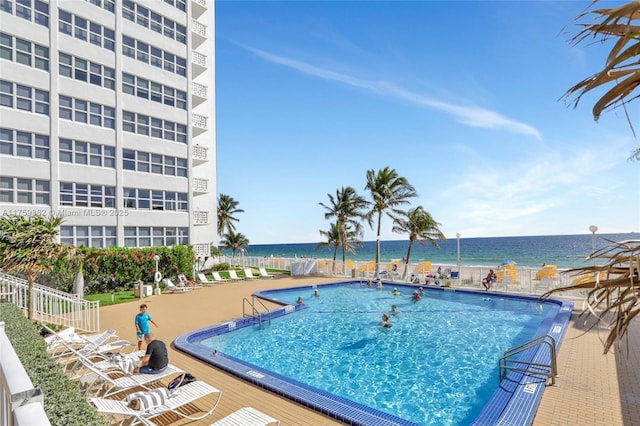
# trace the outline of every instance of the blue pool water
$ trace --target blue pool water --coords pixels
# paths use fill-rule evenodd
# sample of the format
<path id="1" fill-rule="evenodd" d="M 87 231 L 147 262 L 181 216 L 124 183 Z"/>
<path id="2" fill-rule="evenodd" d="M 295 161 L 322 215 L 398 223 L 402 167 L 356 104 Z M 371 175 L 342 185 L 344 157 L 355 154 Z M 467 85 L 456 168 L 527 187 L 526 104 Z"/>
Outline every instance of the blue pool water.
<path id="1" fill-rule="evenodd" d="M 306 301 L 293 315 L 283 315 L 273 320 L 270 326 L 237 327 L 238 323 L 223 328 L 238 328 L 233 333 L 205 332 L 201 331 L 185 339 L 177 339 L 176 344 L 180 348 L 180 341 L 197 342 L 201 349 L 191 352 L 200 357 L 227 357 L 245 362 L 251 374 L 261 376 L 266 372 L 279 377 L 288 377 L 307 386 L 404 420 L 409 424 L 430 425 L 467 425 L 472 423 L 491 399 L 499 385 L 497 361 L 506 350 L 541 334 L 541 325 L 546 319 L 555 317 L 560 308 L 558 304 L 540 303 L 534 299 L 425 288 L 425 295 L 418 303 L 411 302 L 412 287 L 396 286 L 403 295 L 392 297 L 390 283 L 382 291 L 354 284 L 320 287 L 320 296 L 315 298 L 311 287 L 263 292 L 268 297 L 293 306 L 299 295 Z M 392 329 L 380 328 L 381 314 L 389 312 L 393 303 L 401 313 L 391 316 Z"/>

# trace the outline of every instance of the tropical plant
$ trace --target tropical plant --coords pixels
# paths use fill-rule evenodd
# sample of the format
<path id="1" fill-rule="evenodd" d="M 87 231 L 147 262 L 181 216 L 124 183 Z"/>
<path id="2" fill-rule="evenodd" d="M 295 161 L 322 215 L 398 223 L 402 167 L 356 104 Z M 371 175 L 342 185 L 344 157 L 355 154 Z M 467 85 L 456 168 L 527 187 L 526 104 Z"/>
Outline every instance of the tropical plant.
<path id="1" fill-rule="evenodd" d="M 572 45 L 576 45 L 586 40 L 599 38 L 602 43 L 612 39 L 616 40 L 607 58 L 603 69 L 570 88 L 565 95 L 566 100 L 576 96 L 572 103 L 576 108 L 583 95 L 595 89 L 606 85 L 613 84 L 606 93 L 597 100 L 592 109 L 593 117 L 597 122 L 602 112 L 620 107 L 624 109 L 628 122 L 634 135 L 633 121 L 629 116 L 626 107 L 627 103 L 639 97 L 640 75 L 640 1 L 635 0 L 613 8 L 600 8 L 586 11 L 578 16 L 575 20 L 580 20 L 588 16 L 594 16 L 595 23 L 583 23 L 579 25 L 583 28 L 571 39 Z M 630 159 L 640 160 L 640 147 L 636 147 L 631 154 Z M 594 0 L 590 7 L 594 6 L 600 0 Z"/>
<path id="2" fill-rule="evenodd" d="M 237 208 L 240 203 L 229 196 L 224 194 L 220 194 L 218 200 L 217 216 L 218 222 L 218 227 L 217 231 L 219 236 L 222 236 L 225 232 L 229 234 L 236 230 L 234 223 L 240 221 L 234 215 L 238 213 L 242 213 L 245 211 Z"/>
<path id="3" fill-rule="evenodd" d="M 371 226 L 373 219 L 375 215 L 377 224 L 376 241 L 375 275 L 377 277 L 379 271 L 380 255 L 380 242 L 381 226 L 383 213 L 387 214 L 393 221 L 403 212 L 397 207 L 410 203 L 408 199 L 417 196 L 415 189 L 406 178 L 399 176 L 395 169 L 392 169 L 387 166 L 376 173 L 374 170 L 367 170 L 366 175 L 367 183 L 364 188 L 369 190 L 373 201 L 371 210 L 367 215 L 367 220 Z"/>
<path id="4" fill-rule="evenodd" d="M 223 238 L 220 243 L 223 249 L 232 249 L 232 255 L 235 256 L 238 251 L 242 252 L 246 246 L 248 246 L 250 242 L 242 233 L 235 233 L 234 231 L 230 231 L 222 236 Z"/>
<path id="5" fill-rule="evenodd" d="M 47 218 L 43 216 L 34 216 L 6 215 L 0 217 L 0 264 L 5 272 L 23 274 L 28 284 L 28 298 L 27 303 L 29 319 L 33 319 L 33 285 L 38 275 L 46 272 L 52 269 L 56 260 L 60 257 L 72 257 L 76 252 L 75 247 L 64 244 L 57 243 L 55 239 L 59 232 L 59 227 L 63 221 L 63 217 L 53 216 Z"/>
<path id="6" fill-rule="evenodd" d="M 436 222 L 430 214 L 424 210 L 422 206 L 417 207 L 401 213 L 400 217 L 395 219 L 392 231 L 398 233 L 405 233 L 409 235 L 409 242 L 404 264 L 403 279 L 407 278 L 407 266 L 410 260 L 411 251 L 414 242 L 425 248 L 429 242 L 434 248 L 439 248 L 438 240 L 446 241 L 446 238 L 439 228 L 440 223 Z"/>
<path id="7" fill-rule="evenodd" d="M 320 234 L 325 237 L 327 241 L 319 242 L 316 246 L 316 250 L 326 247 L 330 250 L 333 248 L 333 256 L 334 266 L 338 250 L 343 245 L 340 241 L 340 229 L 337 223 L 331 223 L 329 231 L 319 230 Z M 346 227 L 346 251 L 354 254 L 356 253 L 355 246 L 361 247 L 363 243 L 361 239 L 362 234 L 352 230 L 348 224 Z"/>
<path id="8" fill-rule="evenodd" d="M 363 210 L 367 208 L 369 204 L 363 197 L 357 194 L 354 188 L 350 187 L 341 187 L 343 188 L 336 190 L 335 198 L 332 194 L 327 194 L 329 198 L 329 204 L 319 203 L 325 210 L 325 219 L 336 218 L 336 225 L 338 229 L 338 247 L 342 247 L 342 261 L 344 265 L 346 261 L 346 252 L 349 245 L 350 232 L 359 237 L 362 233 L 360 220 L 365 216 Z"/>
<path id="9" fill-rule="evenodd" d="M 604 343 L 604 353 L 606 354 L 616 341 L 620 340 L 627 335 L 631 322 L 640 314 L 640 240 L 630 240 L 618 242 L 607 240 L 609 244 L 591 254 L 587 260 L 594 260 L 594 265 L 577 268 L 563 272 L 580 278 L 574 280 L 574 284 L 565 287 L 554 289 L 546 293 L 542 297 L 547 298 L 556 293 L 574 290 L 587 290 L 586 307 L 580 315 L 595 318 L 593 326 L 602 321 L 608 322 L 610 331 Z M 601 258 L 603 265 L 595 264 Z"/>

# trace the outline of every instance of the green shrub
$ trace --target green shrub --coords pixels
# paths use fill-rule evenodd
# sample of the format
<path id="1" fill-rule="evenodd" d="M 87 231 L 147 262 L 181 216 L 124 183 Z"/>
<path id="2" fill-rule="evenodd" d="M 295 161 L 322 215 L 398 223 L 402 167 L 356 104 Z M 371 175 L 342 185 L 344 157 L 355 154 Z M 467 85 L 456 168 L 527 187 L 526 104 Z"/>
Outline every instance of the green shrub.
<path id="1" fill-rule="evenodd" d="M 34 327 L 15 304 L 0 302 L 0 321 L 5 321 L 5 331 L 12 345 L 34 386 L 41 388 L 44 395 L 44 408 L 51 424 L 55 426 L 78 425 L 107 425 L 106 419 L 98 415 L 97 411 L 82 397 L 78 388 L 64 373 L 61 366 L 46 354 L 46 344 L 39 334 L 39 327 Z"/>

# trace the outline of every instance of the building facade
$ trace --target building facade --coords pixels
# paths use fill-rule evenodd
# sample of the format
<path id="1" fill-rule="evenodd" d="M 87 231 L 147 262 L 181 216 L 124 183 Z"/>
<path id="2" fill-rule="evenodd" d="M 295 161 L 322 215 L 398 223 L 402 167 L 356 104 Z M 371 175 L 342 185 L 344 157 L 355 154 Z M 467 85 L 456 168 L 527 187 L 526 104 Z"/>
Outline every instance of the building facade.
<path id="1" fill-rule="evenodd" d="M 119 246 L 137 247 L 191 244 L 198 257 L 209 256 L 210 244 L 217 244 L 216 207 L 215 58 L 214 0 L 67 0 L 53 1 L 31 0 L 0 0 L 0 214 L 43 215 L 60 215 L 64 217 L 60 235 L 61 242 L 94 247 Z"/>

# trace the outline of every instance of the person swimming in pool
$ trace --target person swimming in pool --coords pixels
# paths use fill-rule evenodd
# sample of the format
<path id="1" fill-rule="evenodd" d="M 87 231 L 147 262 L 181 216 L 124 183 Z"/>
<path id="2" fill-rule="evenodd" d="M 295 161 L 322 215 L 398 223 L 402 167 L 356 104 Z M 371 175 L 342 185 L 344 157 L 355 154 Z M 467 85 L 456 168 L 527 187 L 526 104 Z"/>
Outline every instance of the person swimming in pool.
<path id="1" fill-rule="evenodd" d="M 395 316 L 396 315 L 400 314 L 400 311 L 398 310 L 396 305 L 392 305 L 390 313 Z"/>
<path id="2" fill-rule="evenodd" d="M 392 325 L 389 321 L 389 315 L 385 314 L 382 315 L 381 327 L 386 328 L 391 328 L 392 326 Z"/>
<path id="3" fill-rule="evenodd" d="M 412 300 L 413 302 L 417 302 L 417 301 L 421 300 L 421 296 L 418 292 L 417 290 L 413 292 L 412 296 Z"/>
<path id="4" fill-rule="evenodd" d="M 299 304 L 300 305 L 304 303 L 304 302 L 301 296 L 299 296 L 297 300 L 297 304 Z"/>
<path id="5" fill-rule="evenodd" d="M 378 282 L 376 288 L 376 289 L 380 290 L 383 289 L 383 285 L 381 280 L 379 279 L 378 278 Z"/>
<path id="6" fill-rule="evenodd" d="M 394 288 L 390 293 L 395 296 L 401 295 L 401 292 L 396 288 Z"/>

